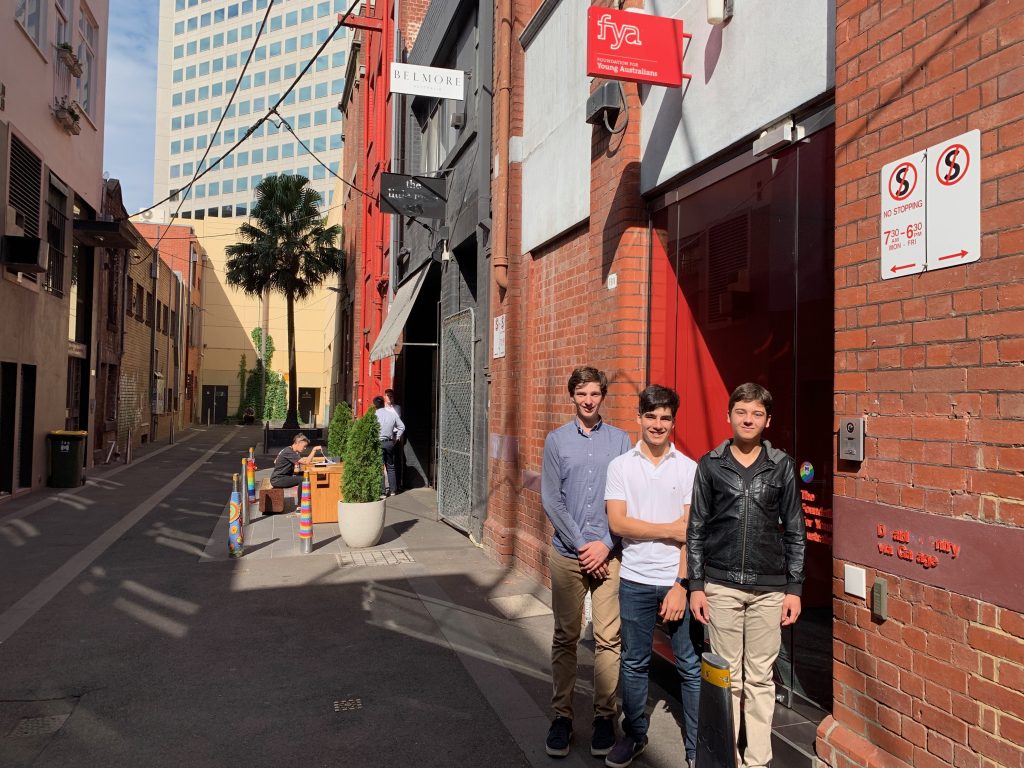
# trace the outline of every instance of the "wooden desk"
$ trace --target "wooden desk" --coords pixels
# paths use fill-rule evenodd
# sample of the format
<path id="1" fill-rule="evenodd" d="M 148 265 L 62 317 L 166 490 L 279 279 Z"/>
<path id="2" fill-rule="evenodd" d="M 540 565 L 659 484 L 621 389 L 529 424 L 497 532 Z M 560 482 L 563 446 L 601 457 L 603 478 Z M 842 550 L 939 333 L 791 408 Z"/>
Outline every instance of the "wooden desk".
<path id="1" fill-rule="evenodd" d="M 342 500 L 342 491 L 341 486 L 343 474 L 343 464 L 337 463 L 314 467 L 307 467 L 309 473 L 312 514 L 312 523 L 336 523 L 338 518 L 337 503 Z"/>

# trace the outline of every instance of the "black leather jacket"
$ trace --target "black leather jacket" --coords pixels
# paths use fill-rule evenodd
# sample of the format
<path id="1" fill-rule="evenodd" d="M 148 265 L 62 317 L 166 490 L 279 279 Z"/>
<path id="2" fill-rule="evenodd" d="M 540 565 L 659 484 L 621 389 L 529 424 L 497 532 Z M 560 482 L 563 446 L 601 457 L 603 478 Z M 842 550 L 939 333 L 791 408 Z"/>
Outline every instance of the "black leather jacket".
<path id="1" fill-rule="evenodd" d="M 748 485 L 734 467 L 728 457 L 731 440 L 727 440 L 704 456 L 699 462 L 693 489 L 686 544 L 690 590 L 701 591 L 707 579 L 741 587 L 759 586 L 784 588 L 787 593 L 800 595 L 804 578 L 805 523 L 797 489 L 793 461 L 789 455 L 763 441 L 765 459 Z"/>

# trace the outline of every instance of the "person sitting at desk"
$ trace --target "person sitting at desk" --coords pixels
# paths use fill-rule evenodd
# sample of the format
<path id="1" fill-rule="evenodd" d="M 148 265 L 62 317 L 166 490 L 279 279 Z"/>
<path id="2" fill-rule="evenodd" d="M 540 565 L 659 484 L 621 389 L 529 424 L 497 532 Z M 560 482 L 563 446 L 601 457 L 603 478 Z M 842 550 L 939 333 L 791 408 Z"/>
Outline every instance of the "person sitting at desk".
<path id="1" fill-rule="evenodd" d="M 282 449 L 276 457 L 270 481 L 273 488 L 289 488 L 299 486 L 302 481 L 303 467 L 312 463 L 315 457 L 324 457 L 322 446 L 314 447 L 309 456 L 303 457 L 302 454 L 308 446 L 311 440 L 303 434 L 298 432 L 293 439 L 291 446 Z"/>

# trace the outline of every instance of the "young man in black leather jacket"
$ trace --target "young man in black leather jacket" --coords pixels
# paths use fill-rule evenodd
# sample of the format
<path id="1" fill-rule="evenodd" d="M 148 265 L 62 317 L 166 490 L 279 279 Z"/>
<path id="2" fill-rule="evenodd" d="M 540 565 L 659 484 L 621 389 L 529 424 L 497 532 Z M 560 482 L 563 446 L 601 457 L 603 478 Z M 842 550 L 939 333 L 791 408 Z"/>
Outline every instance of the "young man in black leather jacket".
<path id="1" fill-rule="evenodd" d="M 730 398 L 728 416 L 734 436 L 704 456 L 698 464 L 687 534 L 687 561 L 691 609 L 695 618 L 708 625 L 712 650 L 730 665 L 734 735 L 739 731 L 742 698 L 747 747 L 737 766 L 758 768 L 771 764 L 771 726 L 775 702 L 772 669 L 781 644 L 781 627 L 795 623 L 800 614 L 806 534 L 792 458 L 761 438 L 771 419 L 772 397 L 766 388 L 750 383 L 736 387 Z"/>

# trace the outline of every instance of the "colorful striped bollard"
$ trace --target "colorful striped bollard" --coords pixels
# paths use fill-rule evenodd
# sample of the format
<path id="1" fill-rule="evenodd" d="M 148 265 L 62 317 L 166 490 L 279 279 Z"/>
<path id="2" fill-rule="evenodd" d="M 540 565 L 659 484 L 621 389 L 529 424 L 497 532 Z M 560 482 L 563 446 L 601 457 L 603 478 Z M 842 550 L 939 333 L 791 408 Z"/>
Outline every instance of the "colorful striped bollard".
<path id="1" fill-rule="evenodd" d="M 313 537 L 313 525 L 312 521 L 310 481 L 308 471 L 303 476 L 303 481 L 301 487 L 301 495 L 299 528 L 300 550 L 302 554 L 310 554 L 312 551 Z"/>
<path id="2" fill-rule="evenodd" d="M 230 558 L 242 557 L 244 548 L 243 537 L 243 527 L 241 519 L 241 495 L 239 489 L 239 475 L 234 473 L 232 491 L 229 504 L 229 518 L 228 547 Z"/>
<path id="3" fill-rule="evenodd" d="M 248 494 L 244 490 L 240 493 L 241 509 L 241 519 L 244 531 L 244 526 L 249 524 L 250 520 L 250 504 Z M 247 470 L 247 461 L 243 456 L 242 463 L 241 483 L 244 484 Z"/>
<path id="4" fill-rule="evenodd" d="M 250 447 L 246 470 L 246 481 L 248 496 L 248 500 L 250 504 L 255 503 L 257 499 L 256 494 L 255 476 L 256 470 L 256 466 L 254 454 L 254 447 Z"/>

